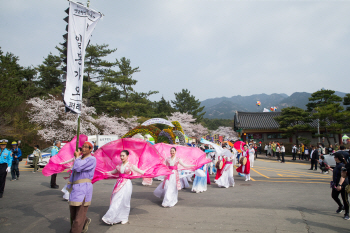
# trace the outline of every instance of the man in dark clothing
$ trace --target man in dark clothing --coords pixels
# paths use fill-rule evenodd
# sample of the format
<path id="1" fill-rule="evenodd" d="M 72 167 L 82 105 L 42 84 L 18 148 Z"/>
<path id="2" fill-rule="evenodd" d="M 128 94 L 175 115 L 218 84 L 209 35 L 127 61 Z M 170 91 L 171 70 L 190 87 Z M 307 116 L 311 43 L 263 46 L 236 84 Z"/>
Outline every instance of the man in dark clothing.
<path id="1" fill-rule="evenodd" d="M 311 160 L 311 168 L 308 170 L 317 170 L 317 165 L 319 158 L 318 150 L 314 147 L 316 146 L 312 146 L 312 150 L 310 154 Z M 315 165 L 315 169 L 313 168 Z"/>
<path id="2" fill-rule="evenodd" d="M 93 152 L 97 151 L 98 147 L 96 143 L 97 142 L 92 142 L 94 143 Z"/>
<path id="3" fill-rule="evenodd" d="M 334 158 L 336 163 L 336 165 L 334 169 L 329 169 L 333 171 L 333 179 L 331 184 L 332 186 L 332 197 L 339 207 L 336 212 L 338 214 L 345 210 L 344 220 L 349 220 L 349 208 L 348 195 L 345 189 L 345 188 L 348 184 L 348 178 L 346 177 L 346 173 L 347 169 L 343 166 L 345 162 L 343 156 L 340 154 L 335 154 Z M 341 202 L 339 198 L 340 193 L 343 201 L 343 205 Z M 342 178 L 342 173 L 344 173 L 344 177 L 345 178 Z"/>

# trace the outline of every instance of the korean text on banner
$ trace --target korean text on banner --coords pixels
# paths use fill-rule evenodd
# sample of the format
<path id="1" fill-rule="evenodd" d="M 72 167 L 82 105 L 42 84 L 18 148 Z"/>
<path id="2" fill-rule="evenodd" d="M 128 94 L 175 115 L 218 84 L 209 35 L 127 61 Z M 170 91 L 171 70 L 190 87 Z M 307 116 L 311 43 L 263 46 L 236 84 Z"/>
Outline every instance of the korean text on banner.
<path id="1" fill-rule="evenodd" d="M 82 93 L 83 88 L 82 87 L 83 83 L 84 65 L 85 51 L 93 30 L 98 22 L 101 18 L 102 14 L 86 7 L 80 4 L 70 1 L 69 14 L 68 31 L 67 62 L 67 66 L 66 87 L 64 95 L 64 102 L 66 107 L 73 112 L 79 114 L 81 113 Z"/>

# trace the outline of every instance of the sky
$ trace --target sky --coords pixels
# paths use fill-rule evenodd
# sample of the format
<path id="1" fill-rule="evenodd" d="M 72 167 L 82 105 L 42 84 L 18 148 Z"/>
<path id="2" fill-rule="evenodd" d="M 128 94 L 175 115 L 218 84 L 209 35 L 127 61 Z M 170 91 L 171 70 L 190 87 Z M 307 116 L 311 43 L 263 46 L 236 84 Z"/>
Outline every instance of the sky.
<path id="1" fill-rule="evenodd" d="M 92 44 L 108 44 L 118 50 L 106 59 L 112 61 L 125 57 L 131 60 L 131 67 L 138 67 L 141 71 L 132 77 L 137 80 L 136 91 L 145 92 L 156 89 L 160 94 L 153 95 L 150 100 L 159 100 L 163 95 L 166 100 L 174 100 L 174 94 L 186 88 L 200 101 L 210 98 L 239 95 L 283 93 L 290 95 L 295 92 L 314 92 L 322 88 L 330 89 L 348 93 L 350 70 L 350 1 L 281 1 L 185 0 L 91 0 L 90 7 L 105 14 L 94 30 L 91 41 Z M 3 52 L 10 52 L 19 57 L 21 66 L 39 66 L 50 52 L 58 55 L 55 46 L 62 42 L 66 24 L 62 19 L 67 16 L 64 11 L 69 5 L 67 0 L 0 0 L 0 46 Z M 84 5 L 87 0 L 80 0 Z"/>

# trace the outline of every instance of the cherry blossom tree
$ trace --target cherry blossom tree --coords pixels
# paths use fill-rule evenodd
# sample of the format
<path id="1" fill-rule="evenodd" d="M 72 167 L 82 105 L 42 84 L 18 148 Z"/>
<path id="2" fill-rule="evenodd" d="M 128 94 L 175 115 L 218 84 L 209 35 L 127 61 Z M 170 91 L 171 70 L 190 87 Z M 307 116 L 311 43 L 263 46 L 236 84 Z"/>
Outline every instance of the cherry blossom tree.
<path id="1" fill-rule="evenodd" d="M 229 139 L 236 140 L 238 139 L 238 136 L 237 132 L 236 132 L 231 128 L 233 127 L 228 127 L 220 126 L 218 129 L 210 133 L 212 134 L 214 134 L 212 135 L 217 134 L 221 136 L 225 136 L 224 137 Z"/>
<path id="2" fill-rule="evenodd" d="M 29 118 L 30 122 L 35 123 L 42 129 L 38 130 L 38 135 L 43 139 L 47 141 L 53 141 L 58 139 L 63 140 L 70 140 L 76 135 L 77 125 L 77 115 L 72 113 L 65 113 L 65 109 L 64 105 L 62 101 L 58 100 L 51 95 L 47 97 L 39 98 L 40 97 L 35 97 L 27 101 L 27 104 L 31 105 L 29 112 Z M 97 133 L 97 129 L 93 123 L 95 120 L 92 115 L 96 114 L 95 107 L 88 107 L 83 104 L 82 105 L 80 134 L 92 135 Z"/>
<path id="3" fill-rule="evenodd" d="M 77 115 L 72 113 L 65 113 L 65 108 L 63 102 L 57 99 L 54 96 L 50 95 L 47 97 L 41 98 L 35 97 L 27 101 L 30 106 L 28 113 L 30 122 L 37 124 L 40 128 L 38 131 L 38 135 L 44 140 L 48 141 L 61 140 L 71 140 L 76 135 L 77 125 Z M 84 104 L 82 104 L 80 132 L 81 134 L 90 135 L 94 135 L 98 134 L 103 135 L 117 135 L 120 137 L 127 133 L 130 130 L 138 125 L 137 117 L 126 118 L 110 117 L 105 114 L 96 117 L 96 111 L 94 107 L 88 107 Z"/>
<path id="4" fill-rule="evenodd" d="M 117 135 L 121 137 L 131 130 L 140 124 L 137 121 L 137 117 L 126 118 L 120 117 L 122 118 L 114 117 L 110 117 L 105 114 L 103 114 L 97 118 L 94 122 L 98 129 L 99 129 L 99 133 L 105 135 Z"/>
<path id="5" fill-rule="evenodd" d="M 201 137 L 207 134 L 208 132 L 208 130 L 199 123 L 197 124 L 195 124 L 196 119 L 190 114 L 186 113 L 176 112 L 174 113 L 172 113 L 171 116 L 169 116 L 167 117 L 169 121 L 178 121 L 181 125 L 185 134 L 188 136 L 193 137 Z"/>

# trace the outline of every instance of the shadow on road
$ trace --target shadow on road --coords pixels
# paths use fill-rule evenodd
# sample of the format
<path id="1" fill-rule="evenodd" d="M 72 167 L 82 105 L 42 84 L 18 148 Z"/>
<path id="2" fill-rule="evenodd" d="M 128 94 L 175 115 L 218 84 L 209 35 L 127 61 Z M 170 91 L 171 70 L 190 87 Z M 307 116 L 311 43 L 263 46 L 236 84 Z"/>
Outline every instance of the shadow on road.
<path id="1" fill-rule="evenodd" d="M 37 196 L 46 196 L 50 195 L 61 196 L 63 195 L 63 193 L 56 189 L 57 190 L 53 190 L 53 189 L 51 190 L 47 190 L 40 192 L 34 194 Z"/>

